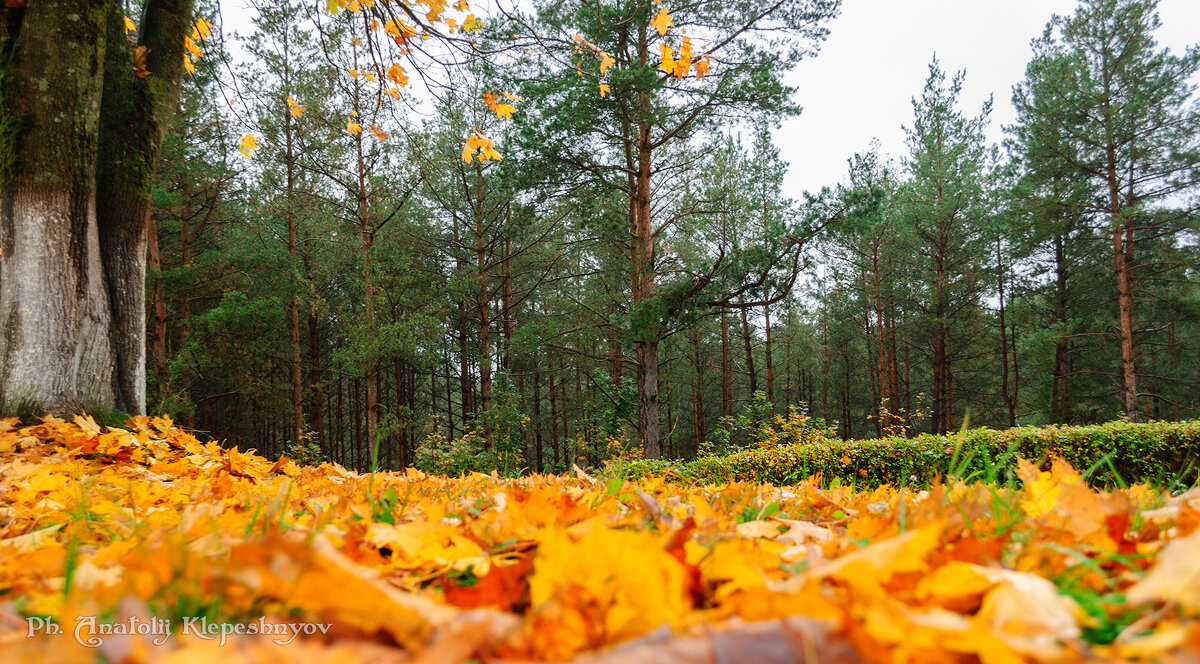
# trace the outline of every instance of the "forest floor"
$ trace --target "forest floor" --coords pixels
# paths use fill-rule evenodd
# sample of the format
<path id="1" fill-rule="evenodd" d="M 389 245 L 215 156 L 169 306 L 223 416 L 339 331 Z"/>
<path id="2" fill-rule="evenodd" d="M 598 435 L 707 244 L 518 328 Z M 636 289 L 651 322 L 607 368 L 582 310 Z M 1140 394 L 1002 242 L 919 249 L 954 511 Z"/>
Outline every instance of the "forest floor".
<path id="1" fill-rule="evenodd" d="M 598 480 L 584 473 L 504 479 L 482 474 L 450 479 L 418 472 L 354 473 L 332 463 L 309 468 L 203 443 L 163 419 L 140 418 L 108 431 L 83 417 L 20 428 L 14 419 L 0 422 L 0 660 L 8 662 L 436 662 L 562 660 L 597 662 L 928 662 L 1197 661 L 1200 656 L 1200 488 L 1177 496 L 1143 485 L 1109 491 L 1094 490 L 1066 463 L 1020 464 L 1020 488 L 975 484 L 935 485 L 931 490 L 824 488 L 815 480 L 784 487 L 747 483 L 692 487 L 658 478 Z"/>

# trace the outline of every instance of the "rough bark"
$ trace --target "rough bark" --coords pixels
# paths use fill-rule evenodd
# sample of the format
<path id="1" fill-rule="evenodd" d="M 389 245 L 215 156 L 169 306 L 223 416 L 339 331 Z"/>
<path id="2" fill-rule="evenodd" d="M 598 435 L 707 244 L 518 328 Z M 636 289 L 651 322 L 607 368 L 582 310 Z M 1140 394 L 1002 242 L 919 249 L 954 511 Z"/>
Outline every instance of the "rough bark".
<path id="1" fill-rule="evenodd" d="M 161 139 L 173 112 L 182 72 L 183 35 L 191 15 L 191 1 L 150 0 L 138 36 L 151 50 L 147 65 L 154 74 L 142 80 L 132 76 L 118 3 L 73 1 L 56 3 L 28 3 L 25 8 L 4 10 L 0 25 L 0 129 L 11 143 L 0 162 L 0 342 L 0 412 L 65 412 L 112 406 L 140 414 L 145 408 L 145 278 L 149 183 Z"/>
<path id="2" fill-rule="evenodd" d="M 145 411 L 146 356 L 145 301 L 146 248 L 149 219 L 151 180 L 163 138 L 174 116 L 183 76 L 184 38 L 192 22 L 193 0 L 151 0 L 146 5 L 138 32 L 139 44 L 147 47 L 147 68 L 152 74 L 140 80 L 133 75 L 125 39 L 124 16 L 116 2 L 106 16 L 106 52 L 99 122 L 99 148 L 96 174 L 98 231 L 112 316 L 111 335 L 115 363 L 113 380 L 117 408 L 139 414 Z"/>

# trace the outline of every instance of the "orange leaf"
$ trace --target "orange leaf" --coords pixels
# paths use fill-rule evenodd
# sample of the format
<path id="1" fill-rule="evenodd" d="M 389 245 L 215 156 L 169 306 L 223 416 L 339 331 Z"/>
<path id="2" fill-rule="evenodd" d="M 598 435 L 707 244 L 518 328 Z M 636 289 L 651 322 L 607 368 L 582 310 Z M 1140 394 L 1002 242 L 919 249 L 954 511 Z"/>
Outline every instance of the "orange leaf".
<path id="1" fill-rule="evenodd" d="M 674 25 L 668 13 L 668 7 L 662 7 L 651 20 L 650 25 L 656 29 L 661 36 L 666 34 L 670 26 Z"/>
<path id="2" fill-rule="evenodd" d="M 132 68 L 136 77 L 143 79 L 151 74 L 146 68 L 148 55 L 151 49 L 143 45 L 139 45 L 135 50 L 133 57 Z"/>

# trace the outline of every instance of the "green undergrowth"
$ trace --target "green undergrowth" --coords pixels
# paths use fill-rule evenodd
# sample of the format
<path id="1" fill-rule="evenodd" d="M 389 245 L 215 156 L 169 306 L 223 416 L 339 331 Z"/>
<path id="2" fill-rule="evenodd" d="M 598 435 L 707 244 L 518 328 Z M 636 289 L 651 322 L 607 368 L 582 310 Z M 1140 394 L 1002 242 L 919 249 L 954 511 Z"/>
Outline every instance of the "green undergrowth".
<path id="1" fill-rule="evenodd" d="M 747 481 L 785 485 L 818 475 L 824 484 L 852 484 L 859 488 L 873 488 L 883 485 L 925 488 L 937 477 L 952 477 L 970 481 L 1005 482 L 1014 476 L 1018 456 L 1041 464 L 1059 456 L 1081 471 L 1097 486 L 1118 486 L 1144 482 L 1175 491 L 1195 484 L 1200 460 L 1200 421 L 1139 423 L 1115 422 L 1089 426 L 1022 427 L 1000 431 L 982 428 L 949 435 L 923 434 L 913 438 L 898 437 L 847 441 L 821 438 L 797 444 L 755 447 L 724 456 L 704 456 L 691 461 L 640 460 L 609 465 L 609 473 L 626 478 L 665 474 L 700 483 Z"/>

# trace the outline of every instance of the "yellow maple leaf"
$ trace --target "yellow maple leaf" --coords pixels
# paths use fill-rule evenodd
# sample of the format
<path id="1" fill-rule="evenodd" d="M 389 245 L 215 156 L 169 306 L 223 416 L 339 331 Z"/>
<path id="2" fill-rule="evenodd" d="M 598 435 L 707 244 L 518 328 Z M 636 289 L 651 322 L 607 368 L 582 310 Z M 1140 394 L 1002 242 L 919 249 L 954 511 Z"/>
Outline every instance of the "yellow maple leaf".
<path id="1" fill-rule="evenodd" d="M 403 45 L 407 43 L 408 39 L 416 35 L 416 29 L 401 20 L 395 19 L 389 19 L 383 26 L 386 33 L 389 34 L 398 45 Z"/>
<path id="2" fill-rule="evenodd" d="M 469 14 L 463 21 L 461 30 L 467 32 L 480 31 L 485 25 L 473 14 Z"/>
<path id="3" fill-rule="evenodd" d="M 198 17 L 194 23 L 191 35 L 194 40 L 200 42 L 204 42 L 211 35 L 213 24 L 203 17 Z"/>
<path id="4" fill-rule="evenodd" d="M 458 0 L 455 6 L 455 10 L 462 12 L 468 11 L 469 7 L 467 0 Z"/>
<path id="5" fill-rule="evenodd" d="M 355 122 L 352 118 L 348 116 L 348 120 L 346 130 L 350 135 L 355 136 L 361 134 L 362 130 L 361 125 Z"/>
<path id="6" fill-rule="evenodd" d="M 694 68 L 697 79 L 702 79 L 709 73 L 709 68 L 710 56 L 706 55 L 701 60 L 695 63 Z"/>
<path id="7" fill-rule="evenodd" d="M 126 34 L 136 31 L 136 24 L 127 16 L 123 16 L 123 21 L 124 29 Z"/>
<path id="8" fill-rule="evenodd" d="M 613 57 L 606 52 L 601 52 L 601 60 L 599 70 L 601 75 L 606 75 L 608 69 L 615 65 L 616 61 Z"/>
<path id="9" fill-rule="evenodd" d="M 259 144 L 257 137 L 249 133 L 244 135 L 243 135 L 239 142 L 238 148 L 246 159 L 251 159 L 254 150 L 258 148 Z"/>
<path id="10" fill-rule="evenodd" d="M 301 105 L 295 101 L 291 95 L 287 95 L 286 102 L 291 115 L 294 118 L 298 118 L 302 116 L 306 110 L 306 107 Z"/>
<path id="11" fill-rule="evenodd" d="M 431 23 L 434 23 L 439 21 L 446 8 L 447 3 L 446 0 L 425 0 L 424 4 L 429 8 L 425 15 L 427 20 Z"/>
<path id="12" fill-rule="evenodd" d="M 674 74 L 677 67 L 672 48 L 663 42 L 660 46 L 661 60 L 660 65 L 660 69 L 667 74 Z"/>
<path id="13" fill-rule="evenodd" d="M 691 67 L 693 54 L 690 37 L 683 37 L 679 58 L 676 64 L 674 75 L 680 79 L 686 76 Z"/>
<path id="14" fill-rule="evenodd" d="M 195 71 L 194 64 L 191 58 L 185 53 L 183 56 L 183 65 L 186 72 L 190 75 L 195 76 Z"/>
<path id="15" fill-rule="evenodd" d="M 185 36 L 184 43 L 185 50 L 194 58 L 198 58 L 202 56 L 203 52 L 191 37 Z"/>
<path id="16" fill-rule="evenodd" d="M 529 579 L 530 597 L 535 612 L 560 611 L 569 622 L 580 620 L 598 624 L 600 632 L 613 640 L 627 639 L 663 627 L 680 627 L 690 606 L 685 583 L 685 567 L 662 546 L 656 536 L 650 533 L 597 528 L 576 538 L 563 531 L 547 533 L 539 545 L 532 575 Z M 574 635 L 569 644 L 577 649 L 587 646 L 587 632 Z M 580 568 L 589 570 L 589 574 L 578 574 Z"/>
<path id="17" fill-rule="evenodd" d="M 401 87 L 408 85 L 408 77 L 405 69 L 397 63 L 392 63 L 386 71 L 386 76 L 388 80 Z"/>
<path id="18" fill-rule="evenodd" d="M 661 36 L 664 35 L 668 31 L 669 27 L 674 25 L 668 13 L 668 7 L 662 7 L 651 20 L 650 25 L 656 29 Z"/>
<path id="19" fill-rule="evenodd" d="M 355 68 L 348 68 L 347 71 L 351 78 L 357 79 L 360 75 L 360 71 Z"/>
<path id="20" fill-rule="evenodd" d="M 384 132 L 380 126 L 375 124 L 369 124 L 369 129 L 372 134 L 376 138 L 381 141 L 386 141 L 388 137 L 388 134 Z"/>
<path id="21" fill-rule="evenodd" d="M 607 95 L 610 90 L 610 85 L 602 83 L 599 86 L 600 94 L 603 99 Z"/>
<path id="22" fill-rule="evenodd" d="M 463 162 L 471 163 L 473 157 L 477 158 L 481 162 L 492 160 L 502 160 L 501 156 L 494 148 L 492 140 L 477 132 L 468 138 L 462 154 Z"/>

